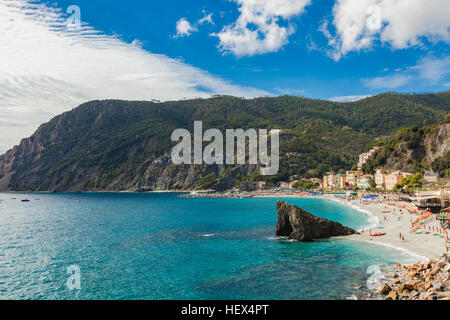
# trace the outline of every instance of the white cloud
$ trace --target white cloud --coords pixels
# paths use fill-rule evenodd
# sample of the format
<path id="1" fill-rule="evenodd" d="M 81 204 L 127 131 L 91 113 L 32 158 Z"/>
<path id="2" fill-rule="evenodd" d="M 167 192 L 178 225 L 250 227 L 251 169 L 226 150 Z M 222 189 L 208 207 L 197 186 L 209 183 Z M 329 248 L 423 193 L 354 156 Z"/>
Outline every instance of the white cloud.
<path id="1" fill-rule="evenodd" d="M 370 97 L 370 95 L 351 95 L 347 96 L 337 96 L 329 98 L 330 101 L 341 102 L 352 102 L 361 100 L 365 98 Z"/>
<path id="2" fill-rule="evenodd" d="M 214 24 L 214 22 L 212 18 L 213 14 L 214 13 L 209 13 L 211 14 L 206 15 L 202 18 L 198 20 L 198 24 L 201 25 L 205 23 L 212 24 Z"/>
<path id="3" fill-rule="evenodd" d="M 450 74 L 450 56 L 438 59 L 434 57 L 427 57 L 420 60 L 418 64 L 411 69 L 418 72 L 420 78 L 424 80 L 429 84 L 434 85 L 439 84 L 443 78 Z"/>
<path id="4" fill-rule="evenodd" d="M 419 82 L 424 86 L 440 85 L 445 86 L 445 83 L 441 83 L 450 75 L 450 57 L 437 58 L 432 56 L 428 56 L 418 61 L 416 65 L 403 69 L 396 69 L 398 72 L 385 76 L 363 79 L 366 86 L 375 89 L 393 89 L 402 87 L 415 82 Z"/>
<path id="5" fill-rule="evenodd" d="M 394 49 L 400 49 L 423 44 L 422 38 L 426 38 L 430 41 L 435 42 L 439 41 L 450 42 L 450 5 L 448 0 L 337 0 L 333 9 L 333 25 L 336 31 L 336 35 L 332 36 L 328 29 L 327 21 L 320 29 L 328 39 L 329 45 L 333 48 L 329 53 L 336 61 L 349 52 L 369 48 L 378 40 L 384 43 L 388 43 Z"/>
<path id="6" fill-rule="evenodd" d="M 413 77 L 409 75 L 399 74 L 393 74 L 388 76 L 376 77 L 367 79 L 363 79 L 363 83 L 368 87 L 372 88 L 373 89 L 393 89 L 405 86 L 406 85 L 413 79 Z"/>
<path id="7" fill-rule="evenodd" d="M 30 135 L 41 123 L 47 121 L 56 114 L 69 110 L 86 101 L 95 99 L 160 100 L 170 100 L 191 97 L 205 97 L 211 94 L 227 94 L 249 97 L 267 95 L 264 91 L 237 86 L 204 71 L 163 55 L 149 53 L 141 48 L 138 41 L 128 44 L 117 38 L 100 33 L 88 26 L 83 26 L 78 32 L 66 30 L 66 22 L 59 10 L 47 7 L 43 4 L 30 3 L 23 0 L 0 0 L 0 149 L 4 150 L 19 142 L 20 138 Z"/>
<path id="8" fill-rule="evenodd" d="M 303 13 L 305 8 L 312 1 L 308 0 L 233 0 L 239 5 L 238 9 L 240 13 L 238 18 L 233 24 L 226 26 L 218 33 L 212 35 L 219 38 L 219 47 L 221 51 L 232 53 L 237 56 L 252 56 L 258 54 L 263 54 L 280 50 L 283 46 L 287 44 L 289 36 L 295 32 L 294 26 L 290 23 L 290 19 Z M 279 23 L 285 21 L 284 25 Z"/>
<path id="9" fill-rule="evenodd" d="M 182 37 L 187 37 L 191 35 L 191 33 L 199 31 L 198 30 L 196 27 L 192 26 L 190 22 L 185 18 L 180 18 L 176 23 L 176 28 L 177 34 L 173 37 L 177 38 Z"/>

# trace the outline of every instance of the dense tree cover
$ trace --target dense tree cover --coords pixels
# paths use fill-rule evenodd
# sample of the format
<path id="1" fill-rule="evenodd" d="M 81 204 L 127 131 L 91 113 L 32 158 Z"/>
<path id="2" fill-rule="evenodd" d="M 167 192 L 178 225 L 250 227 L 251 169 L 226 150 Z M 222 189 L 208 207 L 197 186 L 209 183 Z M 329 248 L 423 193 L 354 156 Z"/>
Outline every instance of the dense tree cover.
<path id="1" fill-rule="evenodd" d="M 401 186 L 406 188 L 407 191 L 411 191 L 416 190 L 421 188 L 425 181 L 424 180 L 421 172 L 417 172 L 417 173 L 411 176 L 406 177 L 401 179 Z"/>
<path id="2" fill-rule="evenodd" d="M 378 137 L 389 137 L 398 129 L 409 126 L 421 126 L 425 118 L 430 124 L 439 122 L 450 111 L 450 94 L 408 95 L 388 93 L 349 103 L 341 103 L 288 96 L 258 98 L 249 100 L 227 96 L 217 96 L 212 98 L 165 102 L 136 102 L 112 100 L 88 102 L 73 110 L 58 116 L 40 127 L 38 131 L 16 150 L 17 159 L 10 185 L 12 190 L 67 190 L 76 185 L 81 185 L 83 190 L 103 190 L 113 183 L 117 186 L 134 179 L 138 179 L 154 161 L 161 161 L 165 166 L 164 157 L 175 144 L 170 141 L 172 131 L 178 128 L 185 128 L 192 132 L 194 120 L 203 120 L 203 129 L 216 128 L 221 130 L 242 128 L 282 129 L 280 169 L 279 174 L 271 177 L 255 176 L 244 178 L 254 181 L 265 180 L 271 184 L 287 179 L 291 176 L 306 177 L 320 177 L 328 170 L 351 169 L 357 161 L 358 154 L 365 151 L 374 144 Z M 221 175 L 208 173 L 205 177 L 199 176 L 197 186 L 208 187 L 222 184 Z M 412 146 L 417 140 L 417 131 L 405 130 L 404 134 Z M 42 151 L 35 155 L 26 148 L 37 140 Z M 5 156 L 0 156 L 0 162 L 5 160 Z"/>
<path id="3" fill-rule="evenodd" d="M 408 192 L 413 192 L 411 191 L 417 190 L 421 188 L 425 181 L 421 172 L 416 172 L 415 174 L 401 179 L 401 183 L 395 185 L 393 189 L 395 191 L 404 190 Z"/>
<path id="4" fill-rule="evenodd" d="M 300 180 L 294 184 L 293 187 L 294 189 L 299 190 L 311 190 L 319 186 L 311 181 L 305 180 Z"/>
<path id="5" fill-rule="evenodd" d="M 441 176 L 450 177 L 450 151 L 449 151 L 442 157 L 436 159 L 432 162 L 431 167 L 433 171 L 438 172 Z"/>

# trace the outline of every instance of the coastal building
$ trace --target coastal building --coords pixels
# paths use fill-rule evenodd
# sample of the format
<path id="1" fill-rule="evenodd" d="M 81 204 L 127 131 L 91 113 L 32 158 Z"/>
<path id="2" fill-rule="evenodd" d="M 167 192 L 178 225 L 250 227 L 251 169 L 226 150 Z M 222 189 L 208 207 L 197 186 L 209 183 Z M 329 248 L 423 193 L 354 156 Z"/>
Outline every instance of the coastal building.
<path id="1" fill-rule="evenodd" d="M 289 183 L 287 182 L 280 182 L 279 184 L 279 188 L 282 189 L 289 189 L 290 187 L 289 188 Z"/>
<path id="2" fill-rule="evenodd" d="M 357 185 L 359 189 L 361 189 L 366 190 L 371 188 L 371 186 L 370 182 L 373 177 L 369 174 L 368 174 L 361 176 L 358 180 Z"/>
<path id="3" fill-rule="evenodd" d="M 326 189 L 340 189 L 345 187 L 346 183 L 346 176 L 343 174 L 334 174 L 332 173 L 325 176 L 324 175 L 323 184 L 323 188 Z"/>
<path id="4" fill-rule="evenodd" d="M 374 174 L 374 179 L 376 184 L 376 188 L 381 189 L 386 189 L 386 175 L 391 174 L 391 171 L 389 170 L 381 169 L 377 169 L 375 175 Z"/>
<path id="5" fill-rule="evenodd" d="M 333 181 L 333 174 L 328 174 L 323 177 L 323 188 L 326 189 L 332 189 L 334 184 Z"/>
<path id="6" fill-rule="evenodd" d="M 352 187 L 356 186 L 359 178 L 361 177 L 362 173 L 361 171 L 346 171 L 346 186 L 348 187 Z"/>
<path id="7" fill-rule="evenodd" d="M 258 190 L 262 190 L 266 188 L 267 182 L 265 181 L 258 181 L 257 184 L 257 188 Z"/>
<path id="8" fill-rule="evenodd" d="M 415 192 L 414 198 L 410 198 L 418 208 L 422 209 L 427 208 L 436 213 L 442 209 L 446 208 L 450 206 L 450 194 L 446 189 L 441 188 L 440 190 L 434 191 L 419 191 Z"/>
<path id="9" fill-rule="evenodd" d="M 337 174 L 336 181 L 336 188 L 341 189 L 341 188 L 345 188 L 346 184 L 346 176 L 343 174 Z"/>
<path id="10" fill-rule="evenodd" d="M 401 179 L 408 176 L 409 176 L 413 175 L 409 173 L 404 173 L 397 171 L 395 171 L 385 176 L 385 180 L 386 190 L 393 190 L 395 185 L 401 183 Z"/>
<path id="11" fill-rule="evenodd" d="M 381 150 L 381 147 L 373 147 L 369 152 L 363 153 L 359 155 L 359 161 L 357 165 L 358 170 L 362 170 L 363 165 L 367 162 L 367 160 L 373 156 L 376 153 Z"/>

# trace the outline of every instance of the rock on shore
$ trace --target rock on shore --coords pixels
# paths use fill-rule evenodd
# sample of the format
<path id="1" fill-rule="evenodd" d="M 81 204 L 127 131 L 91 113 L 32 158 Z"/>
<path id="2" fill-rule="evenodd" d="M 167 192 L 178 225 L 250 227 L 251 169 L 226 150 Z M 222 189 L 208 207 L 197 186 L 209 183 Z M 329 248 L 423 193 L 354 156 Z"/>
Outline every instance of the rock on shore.
<path id="1" fill-rule="evenodd" d="M 318 217 L 299 208 L 293 205 L 289 205 L 283 201 L 277 201 L 277 210 L 278 220 L 276 228 L 276 236 L 285 236 L 292 240 L 301 241 L 310 241 L 315 239 L 319 239 L 346 235 L 357 234 L 356 230 L 343 226 L 342 224 Z"/>
<path id="2" fill-rule="evenodd" d="M 439 260 L 431 260 L 427 262 L 420 262 L 409 266 L 397 265 L 392 272 L 391 276 L 392 280 L 388 283 L 383 283 L 379 288 L 378 293 L 384 296 L 386 300 L 450 300 L 450 253 L 443 253 Z"/>

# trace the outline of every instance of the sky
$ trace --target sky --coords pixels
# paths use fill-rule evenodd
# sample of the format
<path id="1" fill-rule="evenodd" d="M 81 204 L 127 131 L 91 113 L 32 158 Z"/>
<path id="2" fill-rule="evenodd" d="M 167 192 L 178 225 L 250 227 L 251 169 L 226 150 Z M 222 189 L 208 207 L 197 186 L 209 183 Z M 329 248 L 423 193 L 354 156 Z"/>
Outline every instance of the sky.
<path id="1" fill-rule="evenodd" d="M 0 150 L 7 150 L 35 131 L 40 124 L 89 100 L 101 99 L 156 100 L 163 101 L 223 94 L 245 97 L 292 95 L 340 101 L 352 101 L 383 92 L 434 92 L 450 90 L 450 0 L 198 0 L 192 1 L 170 0 L 70 0 L 46 1 L 0 0 Z"/>

